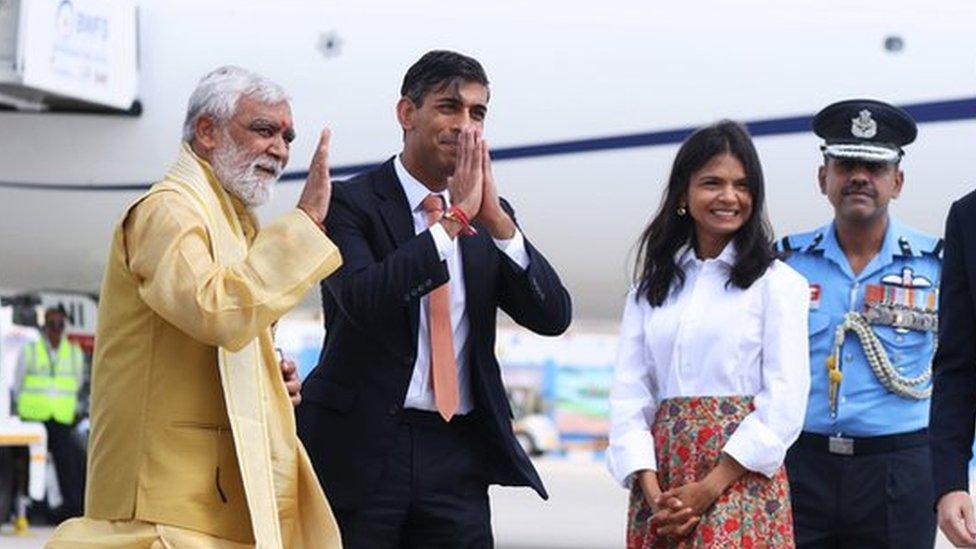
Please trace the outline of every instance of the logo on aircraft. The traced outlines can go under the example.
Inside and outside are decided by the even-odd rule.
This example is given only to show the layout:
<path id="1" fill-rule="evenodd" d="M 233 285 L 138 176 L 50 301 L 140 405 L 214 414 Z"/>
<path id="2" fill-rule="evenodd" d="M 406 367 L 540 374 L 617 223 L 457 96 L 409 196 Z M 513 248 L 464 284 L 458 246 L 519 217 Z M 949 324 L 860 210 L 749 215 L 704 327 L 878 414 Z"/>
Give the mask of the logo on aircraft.
<path id="1" fill-rule="evenodd" d="M 57 33 L 61 38 L 68 39 L 74 32 L 74 9 L 70 0 L 62 0 L 57 9 L 56 16 L 55 25 Z"/>
<path id="2" fill-rule="evenodd" d="M 56 32 L 62 40 L 68 40 L 76 37 L 104 42 L 108 40 L 109 34 L 109 19 L 103 14 L 92 10 L 90 6 L 87 12 L 84 5 L 77 12 L 71 0 L 62 0 L 59 4 L 57 9 L 55 23 Z"/>

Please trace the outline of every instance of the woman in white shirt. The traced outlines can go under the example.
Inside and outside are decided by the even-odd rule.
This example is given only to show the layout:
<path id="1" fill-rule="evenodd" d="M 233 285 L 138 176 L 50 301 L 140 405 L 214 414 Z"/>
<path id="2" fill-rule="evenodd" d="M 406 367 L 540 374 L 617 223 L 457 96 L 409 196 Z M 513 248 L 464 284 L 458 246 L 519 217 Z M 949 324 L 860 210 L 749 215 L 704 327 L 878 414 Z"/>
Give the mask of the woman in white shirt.
<path id="1" fill-rule="evenodd" d="M 669 547 L 793 547 L 792 517 L 783 457 L 802 427 L 809 385 L 807 327 L 808 287 L 804 278 L 772 256 L 772 234 L 764 209 L 764 185 L 760 162 L 747 130 L 737 122 L 723 121 L 696 131 L 684 142 L 675 159 L 662 207 L 640 238 L 634 288 L 627 297 L 612 390 L 610 444 L 607 454 L 608 467 L 618 482 L 631 489 L 627 537 L 628 548 Z"/>

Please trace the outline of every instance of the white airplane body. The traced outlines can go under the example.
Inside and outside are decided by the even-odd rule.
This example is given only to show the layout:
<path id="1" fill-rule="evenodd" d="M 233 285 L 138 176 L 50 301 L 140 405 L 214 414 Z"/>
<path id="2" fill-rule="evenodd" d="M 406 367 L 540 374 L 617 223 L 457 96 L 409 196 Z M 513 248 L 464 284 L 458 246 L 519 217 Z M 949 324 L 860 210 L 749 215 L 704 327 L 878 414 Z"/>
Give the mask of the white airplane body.
<path id="1" fill-rule="evenodd" d="M 892 210 L 902 221 L 939 235 L 948 206 L 976 183 L 970 174 L 976 133 L 976 2 L 959 0 L 921 5 L 916 2 L 766 1 L 661 3 L 615 0 L 581 3 L 550 0 L 531 2 L 505 0 L 466 5 L 429 0 L 302 2 L 147 0 L 139 2 L 139 100 L 144 111 L 136 116 L 0 111 L 0 287 L 8 291 L 50 288 L 97 293 L 113 227 L 124 207 L 165 172 L 177 153 L 187 98 L 200 77 L 215 66 L 237 63 L 274 79 L 288 90 L 299 135 L 273 202 L 259 211 L 269 219 L 295 205 L 320 127 L 333 128 L 332 166 L 340 177 L 385 160 L 400 150 L 402 136 L 393 113 L 404 71 L 427 50 L 448 47 L 471 55 L 483 62 L 492 85 L 486 134 L 494 153 L 494 171 L 502 194 L 512 202 L 525 233 L 553 262 L 573 296 L 577 318 L 616 319 L 631 276 L 634 241 L 657 208 L 676 148 L 691 129 L 725 117 L 747 122 L 754 134 L 765 170 L 769 213 L 778 236 L 826 224 L 833 212 L 815 184 L 820 142 L 809 130 L 809 117 L 831 101 L 866 96 L 908 107 L 921 123 L 917 142 L 905 148 L 906 187 Z"/>

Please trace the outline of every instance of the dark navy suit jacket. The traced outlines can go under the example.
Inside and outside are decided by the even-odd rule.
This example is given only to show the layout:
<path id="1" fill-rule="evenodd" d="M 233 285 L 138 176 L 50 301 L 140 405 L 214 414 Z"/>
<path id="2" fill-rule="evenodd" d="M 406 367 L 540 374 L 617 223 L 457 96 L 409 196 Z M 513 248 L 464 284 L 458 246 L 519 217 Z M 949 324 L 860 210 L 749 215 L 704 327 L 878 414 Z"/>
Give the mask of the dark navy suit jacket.
<path id="1" fill-rule="evenodd" d="M 429 230 L 415 235 L 411 212 L 391 159 L 375 169 L 335 185 L 326 224 L 327 235 L 339 246 L 344 265 L 321 284 L 326 333 L 320 362 L 304 382 L 298 416 L 299 432 L 330 502 L 338 508 L 357 509 L 378 481 L 391 448 L 415 362 L 420 298 L 449 279 L 446 263 L 440 260 Z M 548 497 L 539 476 L 512 433 L 511 412 L 495 355 L 496 310 L 500 308 L 519 324 L 539 334 L 558 335 L 568 328 L 571 318 L 571 300 L 554 269 L 526 239 L 530 265 L 524 271 L 495 246 L 487 230 L 476 223 L 477 236 L 459 237 L 466 291 L 465 305 L 469 320 L 469 363 L 476 429 L 487 449 L 485 479 L 487 483 L 533 487 L 543 498 Z M 515 218 L 506 201 L 502 205 Z"/>
<path id="2" fill-rule="evenodd" d="M 939 341 L 933 364 L 934 378 L 931 403 L 930 430 L 936 501 L 947 492 L 957 490 L 969 491 L 968 465 L 971 458 L 976 420 L 976 191 L 958 200 L 951 206 L 946 223 L 945 245 L 939 301 Z"/>

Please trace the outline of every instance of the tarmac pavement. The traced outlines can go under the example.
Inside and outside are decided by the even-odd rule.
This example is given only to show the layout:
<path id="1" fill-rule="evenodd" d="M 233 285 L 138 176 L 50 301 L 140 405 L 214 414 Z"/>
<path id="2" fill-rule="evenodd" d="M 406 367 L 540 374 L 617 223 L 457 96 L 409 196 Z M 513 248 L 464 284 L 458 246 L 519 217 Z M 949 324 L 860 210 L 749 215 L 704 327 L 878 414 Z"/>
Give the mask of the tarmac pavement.
<path id="1" fill-rule="evenodd" d="M 550 493 L 550 501 L 543 501 L 530 489 L 498 487 L 491 487 L 492 516 L 497 548 L 502 549 L 610 549 L 623 547 L 627 500 L 627 492 L 613 483 L 601 462 L 590 456 L 584 455 L 567 458 L 545 458 L 534 461 Z M 52 526 L 32 528 L 28 537 L 15 537 L 10 534 L 10 526 L 5 526 L 0 533 L 0 549 L 40 549 L 53 530 Z M 947 549 L 952 546 L 939 534 L 936 549 Z"/>

